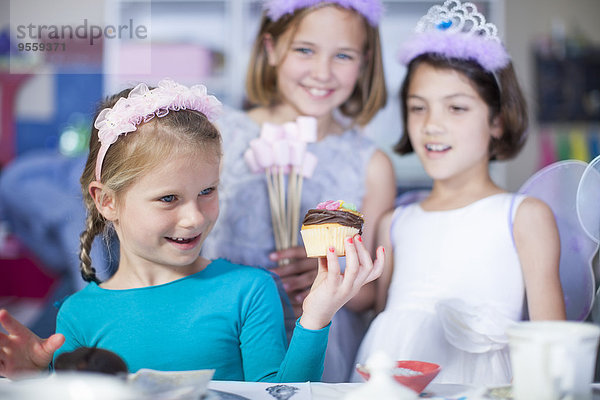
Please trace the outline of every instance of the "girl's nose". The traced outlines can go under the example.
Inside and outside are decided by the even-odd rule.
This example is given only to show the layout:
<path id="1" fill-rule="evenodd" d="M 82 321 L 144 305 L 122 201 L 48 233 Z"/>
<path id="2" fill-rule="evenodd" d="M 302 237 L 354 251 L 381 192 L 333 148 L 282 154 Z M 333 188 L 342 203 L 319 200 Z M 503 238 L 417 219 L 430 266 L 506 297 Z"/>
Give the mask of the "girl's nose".
<path id="1" fill-rule="evenodd" d="M 438 135 L 443 133 L 442 122 L 438 114 L 432 111 L 429 111 L 426 118 L 424 126 L 424 130 L 426 134 L 433 135 Z"/>
<path id="2" fill-rule="evenodd" d="M 315 79 L 319 80 L 324 81 L 329 79 L 331 75 L 331 61 L 328 57 L 322 56 L 320 57 L 316 57 L 313 64 L 312 74 Z"/>
<path id="3" fill-rule="evenodd" d="M 200 207 L 196 204 L 191 202 L 182 208 L 180 216 L 180 226 L 187 228 L 194 228 L 200 225 L 205 219 L 202 211 Z"/>

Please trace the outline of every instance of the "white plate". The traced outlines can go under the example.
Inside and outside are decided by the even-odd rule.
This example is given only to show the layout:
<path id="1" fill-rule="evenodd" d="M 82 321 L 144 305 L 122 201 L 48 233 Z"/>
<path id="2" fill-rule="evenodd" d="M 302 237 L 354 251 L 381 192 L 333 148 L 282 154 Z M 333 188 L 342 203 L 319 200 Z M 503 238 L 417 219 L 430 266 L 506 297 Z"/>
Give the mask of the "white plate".
<path id="1" fill-rule="evenodd" d="M 152 399 L 159 400 L 176 400 L 191 399 L 195 400 L 200 398 L 207 393 L 207 387 L 214 374 L 214 370 L 174 371 L 160 371 L 148 369 L 141 369 L 135 373 L 129 376 L 128 380 L 134 388 L 152 396 Z"/>

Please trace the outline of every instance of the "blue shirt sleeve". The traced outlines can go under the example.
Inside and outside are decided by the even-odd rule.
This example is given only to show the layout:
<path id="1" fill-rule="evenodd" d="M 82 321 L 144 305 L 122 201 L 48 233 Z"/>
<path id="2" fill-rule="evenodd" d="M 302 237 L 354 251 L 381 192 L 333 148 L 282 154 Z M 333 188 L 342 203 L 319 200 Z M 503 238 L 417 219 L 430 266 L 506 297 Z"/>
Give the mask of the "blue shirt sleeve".
<path id="1" fill-rule="evenodd" d="M 286 337 L 283 323 L 283 312 L 276 286 L 269 276 L 270 282 L 256 291 L 245 310 L 245 316 L 240 336 L 240 343 L 245 377 L 245 381 L 292 382 L 320 381 L 323 370 L 323 365 L 329 330 L 329 326 L 319 330 L 309 330 L 302 327 L 297 320 L 289 347 L 286 352 Z"/>
<path id="2" fill-rule="evenodd" d="M 277 382 L 291 382 L 320 381 L 323 373 L 324 360 L 327 344 L 330 324 L 319 330 L 309 330 L 301 326 L 298 318 L 288 350 L 284 359 L 280 366 L 277 378 Z"/>

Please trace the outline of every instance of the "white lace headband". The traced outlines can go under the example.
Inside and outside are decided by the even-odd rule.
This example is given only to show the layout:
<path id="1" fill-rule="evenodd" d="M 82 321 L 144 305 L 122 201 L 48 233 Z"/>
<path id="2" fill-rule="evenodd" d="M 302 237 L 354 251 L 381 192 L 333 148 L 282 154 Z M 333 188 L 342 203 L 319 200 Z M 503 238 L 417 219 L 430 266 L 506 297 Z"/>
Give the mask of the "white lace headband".
<path id="1" fill-rule="evenodd" d="M 127 98 L 121 97 L 112 108 L 106 108 L 101 111 L 95 121 L 94 126 L 98 131 L 98 138 L 101 144 L 97 157 L 95 170 L 96 180 L 100 182 L 103 160 L 110 146 L 117 140 L 119 136 L 136 130 L 138 125 L 149 121 L 155 117 L 163 117 L 171 111 L 187 110 L 194 110 L 202 113 L 212 122 L 220 114 L 222 107 L 221 103 L 216 97 L 207 94 L 207 88 L 203 85 L 196 85 L 188 87 L 169 79 L 162 79 L 155 89 L 150 90 L 146 84 L 142 83 L 133 88 Z"/>

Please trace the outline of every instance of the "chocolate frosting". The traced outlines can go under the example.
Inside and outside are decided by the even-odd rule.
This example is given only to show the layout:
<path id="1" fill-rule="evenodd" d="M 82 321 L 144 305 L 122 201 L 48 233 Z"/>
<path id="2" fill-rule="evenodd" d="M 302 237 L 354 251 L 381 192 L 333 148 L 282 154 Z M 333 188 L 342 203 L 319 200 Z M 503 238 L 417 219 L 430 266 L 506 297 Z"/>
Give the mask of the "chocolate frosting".
<path id="1" fill-rule="evenodd" d="M 322 224 L 335 223 L 355 228 L 359 230 L 359 234 L 362 234 L 362 226 L 364 221 L 362 217 L 351 212 L 336 210 L 314 209 L 310 209 L 307 213 L 303 221 L 303 225 L 309 225 Z"/>

